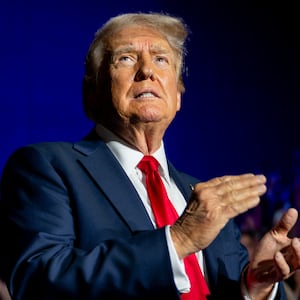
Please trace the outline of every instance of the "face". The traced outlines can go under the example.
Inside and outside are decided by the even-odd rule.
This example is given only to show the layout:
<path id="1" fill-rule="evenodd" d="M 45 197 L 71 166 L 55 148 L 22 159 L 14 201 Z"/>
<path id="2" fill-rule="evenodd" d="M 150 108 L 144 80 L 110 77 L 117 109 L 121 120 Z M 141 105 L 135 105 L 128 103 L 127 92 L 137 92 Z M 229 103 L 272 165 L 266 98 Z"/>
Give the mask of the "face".
<path id="1" fill-rule="evenodd" d="M 180 108 L 181 98 L 181 94 L 179 91 L 178 78 L 176 70 L 176 59 L 175 55 L 167 41 L 158 33 L 151 29 L 138 26 L 133 26 L 121 30 L 115 35 L 111 39 L 109 43 L 112 51 L 112 60 L 110 65 L 111 91 L 113 105 L 119 117 L 119 120 L 123 125 L 128 126 L 128 124 L 149 123 L 167 128 L 177 112 Z"/>

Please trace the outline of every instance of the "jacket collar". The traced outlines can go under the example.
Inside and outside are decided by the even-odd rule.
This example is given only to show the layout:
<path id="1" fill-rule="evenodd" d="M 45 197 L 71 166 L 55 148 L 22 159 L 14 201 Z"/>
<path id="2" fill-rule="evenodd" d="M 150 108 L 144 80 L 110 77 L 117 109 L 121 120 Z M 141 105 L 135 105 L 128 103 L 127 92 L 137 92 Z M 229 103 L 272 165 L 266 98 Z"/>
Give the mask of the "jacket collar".
<path id="1" fill-rule="evenodd" d="M 139 196 L 131 182 L 117 160 L 103 141 L 93 131 L 83 140 L 73 145 L 74 150 L 82 154 L 78 161 L 95 182 L 122 217 L 131 229 L 132 231 L 153 229 L 153 226 L 149 217 Z"/>
<path id="2" fill-rule="evenodd" d="M 95 130 L 92 130 L 83 140 L 73 145 L 74 150 L 82 154 L 78 161 L 90 175 L 99 187 L 107 196 L 109 200 L 123 217 L 133 231 L 138 230 L 146 230 L 153 229 L 153 226 L 149 217 L 139 196 L 131 182 L 117 160 L 106 145 L 104 141 L 100 139 Z M 190 194 L 190 182 L 183 181 L 180 175 L 173 165 L 168 161 L 170 176 L 174 178 L 174 180 L 186 199 L 188 199 Z"/>

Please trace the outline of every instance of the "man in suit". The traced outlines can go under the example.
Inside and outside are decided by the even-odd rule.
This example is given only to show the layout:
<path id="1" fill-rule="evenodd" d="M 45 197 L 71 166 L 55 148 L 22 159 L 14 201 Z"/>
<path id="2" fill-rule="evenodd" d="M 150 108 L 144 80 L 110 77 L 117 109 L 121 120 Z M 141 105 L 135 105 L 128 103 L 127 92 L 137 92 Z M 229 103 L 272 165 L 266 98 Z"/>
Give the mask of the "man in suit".
<path id="1" fill-rule="evenodd" d="M 95 123 L 95 127 L 86 138 L 75 144 L 58 142 L 32 145 L 17 150 L 8 161 L 2 178 L 1 214 L 0 227 L 2 239 L 0 262 L 0 269 L 14 300 L 121 299 L 285 299 L 285 295 L 280 281 L 291 275 L 299 267 L 300 249 L 298 238 L 291 239 L 286 236 L 296 221 L 298 211 L 289 209 L 277 225 L 263 237 L 249 263 L 246 249 L 239 243 L 240 233 L 232 218 L 259 204 L 260 195 L 264 195 L 266 178 L 262 175 L 247 174 L 220 177 L 204 182 L 177 170 L 166 157 L 163 141 L 164 133 L 180 108 L 184 85 L 182 79 L 182 68 L 185 51 L 184 45 L 188 30 L 182 20 L 161 14 L 138 14 L 122 14 L 111 19 L 97 32 L 86 57 L 86 71 L 83 83 L 83 93 L 85 112 Z M 177 220 L 158 226 L 144 171 L 138 166 L 144 156 L 155 158 L 159 165 L 160 177 L 178 216 Z M 200 285 L 200 280 L 194 284 L 185 263 L 188 256 L 196 257 L 196 262 L 189 270 L 200 270 L 206 281 L 206 294 L 201 298 L 196 294 L 190 298 L 192 291 Z"/>

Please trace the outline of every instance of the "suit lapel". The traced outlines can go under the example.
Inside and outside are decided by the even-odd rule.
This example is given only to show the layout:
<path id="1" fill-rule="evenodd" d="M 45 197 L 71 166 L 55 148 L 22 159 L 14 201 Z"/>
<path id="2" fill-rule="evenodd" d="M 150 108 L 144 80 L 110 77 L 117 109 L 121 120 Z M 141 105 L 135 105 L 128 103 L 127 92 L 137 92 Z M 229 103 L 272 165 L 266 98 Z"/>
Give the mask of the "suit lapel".
<path id="1" fill-rule="evenodd" d="M 103 141 L 96 139 L 92 139 L 88 140 L 84 140 L 74 145 L 74 149 L 84 154 L 79 160 L 80 163 L 94 180 L 121 216 L 131 229 L 133 231 L 137 231 L 153 229 L 153 226 L 149 217 L 140 198 L 131 182 L 118 162 Z"/>
<path id="2" fill-rule="evenodd" d="M 175 183 L 183 195 L 187 202 L 191 194 L 191 186 L 192 186 L 198 182 L 200 181 L 195 178 L 190 176 L 187 176 L 185 173 L 185 176 L 177 171 L 175 167 L 168 161 L 168 165 L 169 169 L 170 177 L 172 177 Z"/>

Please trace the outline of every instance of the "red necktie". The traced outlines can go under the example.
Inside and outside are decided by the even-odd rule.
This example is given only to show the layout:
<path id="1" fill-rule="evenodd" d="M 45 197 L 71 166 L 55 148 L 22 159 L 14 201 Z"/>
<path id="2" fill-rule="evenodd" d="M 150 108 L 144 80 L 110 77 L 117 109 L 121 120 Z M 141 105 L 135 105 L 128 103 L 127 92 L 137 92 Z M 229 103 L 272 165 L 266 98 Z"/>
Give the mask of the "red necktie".
<path id="1" fill-rule="evenodd" d="M 139 162 L 138 167 L 146 175 L 146 187 L 157 227 L 162 227 L 167 225 L 171 225 L 178 219 L 178 214 L 169 199 L 160 175 L 158 171 L 158 166 L 159 164 L 155 158 L 151 156 L 144 156 L 144 158 Z M 185 269 L 191 284 L 190 292 L 181 294 L 181 299 L 186 300 L 202 300 L 207 299 L 206 296 L 210 294 L 209 290 L 200 268 L 195 254 L 192 254 L 184 259 Z"/>

